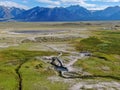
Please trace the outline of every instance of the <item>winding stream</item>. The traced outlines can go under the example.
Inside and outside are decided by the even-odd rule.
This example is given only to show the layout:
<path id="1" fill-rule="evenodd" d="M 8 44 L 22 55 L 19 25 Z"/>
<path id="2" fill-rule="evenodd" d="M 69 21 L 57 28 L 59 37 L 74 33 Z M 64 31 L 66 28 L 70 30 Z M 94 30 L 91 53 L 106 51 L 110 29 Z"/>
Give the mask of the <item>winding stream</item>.
<path id="1" fill-rule="evenodd" d="M 59 53 L 59 55 L 56 57 L 60 61 L 60 63 L 62 63 L 62 67 L 55 66 L 56 70 L 58 70 L 60 74 L 61 77 L 71 77 L 71 75 L 73 75 L 73 74 L 77 74 L 75 71 L 73 67 L 73 64 L 79 59 L 80 59 L 84 57 L 81 57 L 81 55 L 78 53 L 77 52 L 70 52 L 70 51 L 60 50 L 54 47 L 49 46 L 47 44 L 46 47 L 49 47 L 51 49 Z M 71 61 L 69 63 L 63 65 L 62 60 L 59 59 L 63 55 L 63 53 L 70 53 L 72 55 L 71 57 Z M 63 66 L 65 66 L 64 68 Z M 73 54 L 75 54 L 73 55 Z M 74 55 L 76 55 L 74 56 Z M 70 74 L 72 74 L 70 75 Z M 70 76 L 69 75 L 70 75 Z M 78 75 L 77 76 L 78 76 Z"/>

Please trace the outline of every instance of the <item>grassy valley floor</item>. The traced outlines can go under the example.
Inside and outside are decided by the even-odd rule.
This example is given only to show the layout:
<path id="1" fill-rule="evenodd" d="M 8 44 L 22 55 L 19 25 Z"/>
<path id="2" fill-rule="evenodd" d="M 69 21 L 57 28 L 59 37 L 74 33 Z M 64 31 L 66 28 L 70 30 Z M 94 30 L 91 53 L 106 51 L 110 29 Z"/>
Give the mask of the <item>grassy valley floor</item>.
<path id="1" fill-rule="evenodd" d="M 9 22 L 0 23 L 0 90 L 100 90 L 98 89 L 107 90 L 119 90 L 120 86 L 120 26 L 120 22 L 70 22 L 72 23 L 67 22 L 61 23 L 63 22 L 51 23 L 29 23 L 17 22 L 13 23 Z M 71 78 L 61 77 L 59 72 L 50 64 L 51 60 L 44 60 L 43 57 L 54 57 L 58 56 L 61 51 L 63 56 L 59 57 L 62 61 L 64 65 L 72 71 L 64 72 L 68 75 L 72 74 Z M 83 51 L 91 54 L 88 56 L 82 55 Z"/>

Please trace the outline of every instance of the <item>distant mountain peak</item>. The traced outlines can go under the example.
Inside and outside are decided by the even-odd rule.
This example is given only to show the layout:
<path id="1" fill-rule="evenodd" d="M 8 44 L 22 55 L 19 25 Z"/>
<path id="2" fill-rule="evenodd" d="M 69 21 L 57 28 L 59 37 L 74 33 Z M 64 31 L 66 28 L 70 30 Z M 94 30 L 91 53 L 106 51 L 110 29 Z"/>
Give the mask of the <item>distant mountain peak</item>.
<path id="1" fill-rule="evenodd" d="M 12 18 L 26 10 L 14 7 L 10 7 L 0 6 L 0 19 L 1 17 L 4 21 L 4 19 L 8 19 Z"/>
<path id="2" fill-rule="evenodd" d="M 72 6 L 68 6 L 71 7 L 82 7 L 79 5 L 70 5 Z"/>
<path id="3" fill-rule="evenodd" d="M 113 7 L 108 7 L 105 9 L 103 10 L 112 9 L 120 9 L 120 6 L 111 6 Z"/>
<path id="4" fill-rule="evenodd" d="M 68 8 L 78 9 L 82 8 L 83 9 L 87 9 L 79 5 L 72 5 L 66 8 Z"/>

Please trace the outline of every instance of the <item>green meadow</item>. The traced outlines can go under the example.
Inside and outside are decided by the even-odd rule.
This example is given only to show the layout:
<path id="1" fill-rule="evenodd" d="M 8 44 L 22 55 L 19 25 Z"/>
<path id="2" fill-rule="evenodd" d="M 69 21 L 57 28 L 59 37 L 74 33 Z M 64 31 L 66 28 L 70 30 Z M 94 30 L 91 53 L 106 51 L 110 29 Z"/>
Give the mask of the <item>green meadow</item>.
<path id="1" fill-rule="evenodd" d="M 80 82 L 85 84 L 89 82 L 93 83 L 101 81 L 115 81 L 119 83 L 120 81 L 120 25 L 119 27 L 120 22 L 102 22 L 98 22 L 92 21 L 94 22 L 58 22 L 54 23 L 54 22 L 35 23 L 25 22 L 27 23 L 21 22 L 8 22 L 0 23 L 0 90 L 68 90 L 72 87 Z M 61 57 L 59 57 L 63 60 L 63 64 L 67 64 L 71 62 L 77 57 L 78 59 L 78 55 L 75 55 L 75 53 L 86 52 L 90 52 L 92 56 L 86 56 L 82 58 L 80 58 L 70 67 L 74 67 L 77 68 L 73 71 L 78 74 L 77 70 L 82 70 L 82 73 L 86 72 L 90 74 L 90 79 L 88 75 L 83 75 L 84 79 L 81 76 L 77 78 L 66 78 L 60 77 L 59 72 L 57 72 L 54 68 L 50 63 L 51 62 L 44 61 L 42 57 L 46 57 L 57 56 L 61 53 L 59 52 L 63 52 Z M 81 89 L 84 90 L 98 90 L 96 89 Z M 17 31 L 28 32 L 26 33 L 20 33 Z M 34 31 L 36 31 L 39 33 L 34 33 Z M 102 89 L 105 90 L 109 90 L 107 89 Z"/>
<path id="2" fill-rule="evenodd" d="M 118 31 L 101 31 L 97 32 L 97 35 L 87 38 L 81 40 L 77 42 L 75 46 L 76 48 L 76 50 L 81 51 L 85 51 L 92 52 L 92 56 L 81 60 L 78 60 L 75 64 L 76 66 L 81 67 L 82 67 L 84 71 L 86 71 L 90 73 L 94 76 L 109 78 L 120 80 L 120 51 L 119 47 L 120 49 L 120 32 Z"/>

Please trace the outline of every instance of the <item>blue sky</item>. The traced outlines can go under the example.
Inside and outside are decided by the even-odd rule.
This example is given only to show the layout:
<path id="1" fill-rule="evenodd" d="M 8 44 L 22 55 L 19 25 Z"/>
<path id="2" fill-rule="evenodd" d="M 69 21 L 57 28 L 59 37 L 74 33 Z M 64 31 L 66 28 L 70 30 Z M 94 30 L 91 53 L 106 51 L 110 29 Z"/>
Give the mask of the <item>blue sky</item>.
<path id="1" fill-rule="evenodd" d="M 11 7 L 15 7 L 27 9 L 37 6 L 44 7 L 66 7 L 72 5 L 79 5 L 91 10 L 100 10 L 110 6 L 120 6 L 120 0 L 0 0 L 0 5 L 5 6 Z"/>

